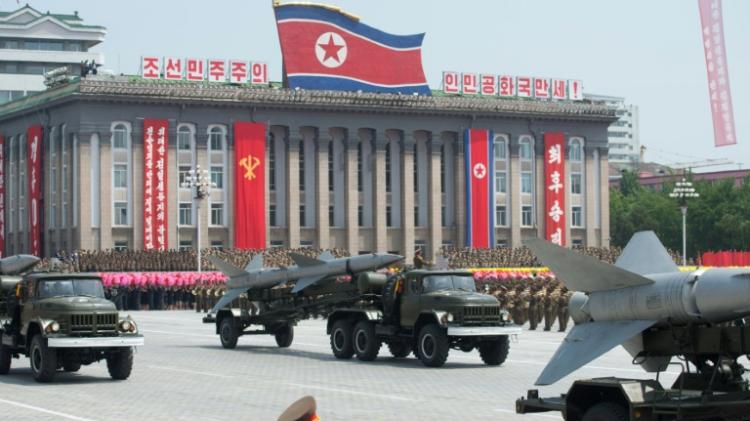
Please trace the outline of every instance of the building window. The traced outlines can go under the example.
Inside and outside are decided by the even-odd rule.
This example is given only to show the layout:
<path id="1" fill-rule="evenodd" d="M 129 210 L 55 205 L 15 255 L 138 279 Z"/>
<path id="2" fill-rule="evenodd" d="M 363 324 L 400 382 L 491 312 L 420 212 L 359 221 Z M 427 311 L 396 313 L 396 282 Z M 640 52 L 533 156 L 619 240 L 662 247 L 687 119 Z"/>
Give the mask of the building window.
<path id="1" fill-rule="evenodd" d="M 280 248 L 284 246 L 284 242 L 279 240 L 274 240 L 270 242 L 270 248 Z"/>
<path id="2" fill-rule="evenodd" d="M 270 136 L 270 146 L 268 152 L 269 179 L 269 191 L 276 191 L 276 152 L 275 137 L 272 133 Z"/>
<path id="3" fill-rule="evenodd" d="M 423 240 L 415 240 L 415 244 L 414 251 L 420 250 L 424 256 L 425 253 L 426 254 L 427 243 Z"/>
<path id="4" fill-rule="evenodd" d="M 419 173 L 418 164 L 418 148 L 416 142 L 415 143 L 413 149 L 413 190 L 415 193 L 419 191 L 419 182 L 418 171 Z"/>
<path id="5" fill-rule="evenodd" d="M 505 160 L 506 158 L 506 144 L 504 140 L 496 140 L 494 143 L 494 159 L 497 160 Z"/>
<path id="6" fill-rule="evenodd" d="M 531 194 L 533 190 L 532 174 L 529 172 L 523 172 L 521 175 L 521 193 Z"/>
<path id="7" fill-rule="evenodd" d="M 579 206 L 572 206 L 571 209 L 571 226 L 574 227 L 582 227 L 582 208 Z"/>
<path id="8" fill-rule="evenodd" d="M 299 170 L 298 174 L 299 190 L 304 192 L 305 188 L 305 158 L 306 158 L 304 141 L 300 141 L 299 146 L 299 156 L 298 161 L 299 167 L 298 165 Z"/>
<path id="9" fill-rule="evenodd" d="M 299 218 L 300 226 L 304 227 L 305 225 L 306 227 L 306 208 L 304 204 L 299 205 Z"/>
<path id="10" fill-rule="evenodd" d="M 334 191 L 334 141 L 330 141 L 328 144 L 328 191 Z"/>
<path id="11" fill-rule="evenodd" d="M 179 203 L 179 225 L 192 225 L 192 203 Z"/>
<path id="12" fill-rule="evenodd" d="M 416 205 L 414 207 L 414 225 L 415 227 L 420 226 L 419 223 L 419 207 L 420 206 Z"/>
<path id="13" fill-rule="evenodd" d="M 522 206 L 522 226 L 526 227 L 530 227 L 533 226 L 533 218 L 532 207 L 530 206 Z"/>
<path id="14" fill-rule="evenodd" d="M 495 192 L 498 193 L 506 193 L 506 173 L 503 171 L 496 171 L 495 174 Z"/>
<path id="15" fill-rule="evenodd" d="M 313 242 L 309 240 L 301 240 L 300 243 L 300 248 L 304 248 L 302 249 L 308 248 L 312 248 L 313 244 Z"/>
<path id="16" fill-rule="evenodd" d="M 392 175 L 391 156 L 391 150 L 390 143 L 387 142 L 385 146 L 385 186 L 386 192 L 391 192 L 391 179 Z"/>
<path id="17" fill-rule="evenodd" d="M 217 250 L 221 250 L 224 248 L 223 241 L 219 240 L 212 240 L 211 243 L 211 249 Z"/>
<path id="18" fill-rule="evenodd" d="M 570 142 L 569 158 L 571 161 L 580 162 L 582 159 L 582 150 L 581 141 L 578 139 L 572 139 Z"/>
<path id="19" fill-rule="evenodd" d="M 218 127 L 213 127 L 210 132 L 209 138 L 210 146 L 211 151 L 223 151 L 224 147 L 224 134 L 222 129 Z"/>
<path id="20" fill-rule="evenodd" d="M 363 207 L 364 206 L 360 205 L 358 207 L 358 226 L 360 227 L 364 226 L 364 222 Z"/>
<path id="21" fill-rule="evenodd" d="M 189 151 L 191 150 L 191 130 L 186 126 L 179 126 L 177 134 L 177 144 L 178 150 Z"/>
<path id="22" fill-rule="evenodd" d="M 386 208 L 386 226 L 388 227 L 392 227 L 392 209 L 391 205 L 387 205 Z"/>
<path id="23" fill-rule="evenodd" d="M 269 205 L 269 225 L 273 227 L 277 226 L 277 218 L 276 205 L 271 204 L 273 205 Z"/>
<path id="24" fill-rule="evenodd" d="M 189 182 L 190 177 L 191 167 L 190 165 L 180 165 L 178 168 L 178 179 L 180 187 L 182 187 L 185 183 Z"/>
<path id="25" fill-rule="evenodd" d="M 211 166 L 211 182 L 213 183 L 212 188 L 223 189 L 223 166 Z"/>
<path id="26" fill-rule="evenodd" d="M 211 203 L 211 225 L 218 226 L 224 226 L 223 220 L 223 216 L 224 212 L 223 203 Z"/>
<path id="27" fill-rule="evenodd" d="M 113 168 L 114 176 L 114 188 L 127 188 L 128 186 L 127 168 L 127 164 L 115 164 Z"/>
<path id="28" fill-rule="evenodd" d="M 440 145 L 440 189 L 441 193 L 445 193 L 445 162 L 444 153 L 445 149 L 444 145 Z"/>
<path id="29" fill-rule="evenodd" d="M 128 130 L 126 125 L 122 124 L 117 124 L 112 128 L 113 136 L 112 142 L 114 149 L 128 149 Z"/>
<path id="30" fill-rule="evenodd" d="M 583 240 L 581 239 L 573 239 L 572 242 L 572 247 L 577 248 L 582 248 L 583 246 Z"/>
<path id="31" fill-rule="evenodd" d="M 114 202 L 114 225 L 119 226 L 128 226 L 128 207 L 127 202 Z"/>
<path id="32" fill-rule="evenodd" d="M 495 210 L 495 225 L 498 226 L 507 226 L 507 217 L 506 206 L 502 205 L 496 205 Z"/>
<path id="33" fill-rule="evenodd" d="M 362 142 L 357 143 L 357 186 L 358 192 L 363 192 L 363 173 L 362 168 L 363 162 L 362 164 L 363 155 L 362 146 Z"/>
<path id="34" fill-rule="evenodd" d="M 530 139 L 525 138 L 520 141 L 520 149 L 519 153 L 521 160 L 528 161 L 532 159 L 532 144 Z"/>
<path id="35" fill-rule="evenodd" d="M 179 251 L 188 251 L 192 249 L 192 241 L 190 240 L 180 240 L 179 245 Z"/>
<path id="36" fill-rule="evenodd" d="M 334 206 L 330 206 L 329 204 L 328 211 L 328 215 L 329 225 L 330 227 L 334 227 L 335 225 L 335 217 Z"/>
<path id="37" fill-rule="evenodd" d="M 127 251 L 128 247 L 128 245 L 127 241 L 115 241 L 114 244 L 114 248 L 113 246 L 114 251 L 121 252 Z"/>
<path id="38" fill-rule="evenodd" d="M 441 207 L 441 227 L 446 227 L 446 207 L 447 206 L 443 205 Z"/>
<path id="39" fill-rule="evenodd" d="M 501 248 L 506 248 L 508 243 L 507 240 L 503 239 L 498 239 L 496 242 L 496 247 Z"/>
<path id="40" fill-rule="evenodd" d="M 571 194 L 581 194 L 582 190 L 582 179 L 581 174 L 571 174 L 571 180 L 570 178 L 571 186 Z"/>

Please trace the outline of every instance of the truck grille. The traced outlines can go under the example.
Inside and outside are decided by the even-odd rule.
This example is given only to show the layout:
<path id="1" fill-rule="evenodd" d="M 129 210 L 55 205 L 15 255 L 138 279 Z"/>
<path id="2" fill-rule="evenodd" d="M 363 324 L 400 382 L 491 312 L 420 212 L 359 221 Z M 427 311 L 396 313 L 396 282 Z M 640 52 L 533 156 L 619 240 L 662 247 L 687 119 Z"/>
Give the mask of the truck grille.
<path id="1" fill-rule="evenodd" d="M 471 307 L 464 307 L 463 312 L 463 316 L 461 323 L 465 325 L 495 325 L 501 322 L 501 311 L 499 306 L 475 306 Z"/>
<path id="2" fill-rule="evenodd" d="M 116 330 L 118 319 L 118 313 L 108 313 L 104 314 L 72 314 L 70 320 L 70 333 L 104 333 L 117 331 Z"/>

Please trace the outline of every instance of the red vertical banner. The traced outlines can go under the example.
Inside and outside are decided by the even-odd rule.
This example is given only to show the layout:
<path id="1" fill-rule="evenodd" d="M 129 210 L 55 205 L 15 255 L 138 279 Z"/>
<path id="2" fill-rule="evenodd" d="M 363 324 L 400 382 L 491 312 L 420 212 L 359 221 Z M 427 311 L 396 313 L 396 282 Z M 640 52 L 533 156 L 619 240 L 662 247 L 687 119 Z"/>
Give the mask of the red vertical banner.
<path id="1" fill-rule="evenodd" d="M 167 236 L 168 224 L 168 204 L 167 200 L 168 178 L 167 174 L 168 126 L 168 121 L 160 119 L 144 119 L 144 194 L 143 209 L 144 249 L 166 250 L 168 246 Z"/>
<path id="2" fill-rule="evenodd" d="M 42 164 L 41 166 L 42 129 L 42 125 L 33 125 L 27 131 L 27 167 L 28 181 L 29 203 L 29 221 L 30 253 L 36 256 L 41 256 L 41 225 L 40 204 L 42 196 L 41 189 Z"/>
<path id="3" fill-rule="evenodd" d="M 736 136 L 733 113 L 723 29 L 722 7 L 721 0 L 698 0 L 699 6 L 704 50 L 707 69 L 710 102 L 713 121 L 715 140 L 715 146 L 723 146 L 736 144 Z"/>
<path id="4" fill-rule="evenodd" d="M 5 206 L 4 208 L 5 200 L 5 175 L 4 171 L 5 157 L 4 149 L 5 141 L 4 137 L 0 134 L 0 257 L 4 257 L 5 239 Z"/>
<path id="5" fill-rule="evenodd" d="M 485 129 L 468 129 L 465 134 L 465 148 L 467 219 L 467 246 L 474 248 L 488 248 L 493 247 L 494 235 L 494 214 L 493 210 L 494 204 L 492 183 L 494 162 L 492 150 L 492 144 L 490 131 Z"/>
<path id="6" fill-rule="evenodd" d="M 563 133 L 544 133 L 544 145 L 545 149 L 544 158 L 545 196 L 545 238 L 552 243 L 563 246 L 566 244 L 565 231 L 566 226 L 565 205 L 565 158 L 564 154 L 565 148 L 565 137 Z"/>
<path id="7" fill-rule="evenodd" d="M 265 164 L 266 125 L 262 123 L 246 122 L 235 122 L 234 127 L 235 157 L 235 234 L 234 239 L 236 248 L 266 248 L 265 199 Z"/>

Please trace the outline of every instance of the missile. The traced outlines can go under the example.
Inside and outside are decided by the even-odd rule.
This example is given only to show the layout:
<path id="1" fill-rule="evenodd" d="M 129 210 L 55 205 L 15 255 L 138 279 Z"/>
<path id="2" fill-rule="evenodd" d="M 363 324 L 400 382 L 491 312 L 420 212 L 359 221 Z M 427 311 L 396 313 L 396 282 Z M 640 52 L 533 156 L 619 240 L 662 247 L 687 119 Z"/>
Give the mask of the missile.
<path id="1" fill-rule="evenodd" d="M 325 251 L 317 259 L 293 253 L 290 256 L 296 265 L 271 269 L 263 267 L 263 254 L 257 254 L 244 269 L 238 268 L 215 256 L 209 256 L 208 259 L 229 278 L 227 282 L 228 290 L 210 312 L 215 313 L 227 304 L 249 289 L 260 289 L 269 288 L 289 282 L 296 282 L 291 293 L 297 293 L 326 279 L 346 274 L 355 275 L 361 272 L 374 270 L 385 267 L 402 260 L 402 256 L 386 253 L 376 253 L 340 258 L 335 258 L 330 251 Z"/>
<path id="2" fill-rule="evenodd" d="M 701 269 L 690 272 L 681 272 L 653 231 L 643 231 L 633 236 L 614 265 L 607 264 L 594 257 L 580 254 L 540 239 L 528 240 L 526 244 L 535 256 L 557 276 L 574 293 L 569 304 L 569 312 L 575 324 L 536 381 L 536 385 L 549 385 L 559 380 L 620 344 L 634 357 L 643 351 L 642 332 L 653 327 L 666 326 L 682 326 L 690 324 L 712 324 L 735 320 L 750 315 L 750 271 L 746 269 Z M 664 371 L 672 357 L 660 357 L 643 358 L 641 365 L 647 372 Z"/>
<path id="3" fill-rule="evenodd" d="M 5 275 L 16 275 L 30 269 L 37 264 L 40 260 L 37 256 L 21 254 L 0 259 L 0 274 Z"/>

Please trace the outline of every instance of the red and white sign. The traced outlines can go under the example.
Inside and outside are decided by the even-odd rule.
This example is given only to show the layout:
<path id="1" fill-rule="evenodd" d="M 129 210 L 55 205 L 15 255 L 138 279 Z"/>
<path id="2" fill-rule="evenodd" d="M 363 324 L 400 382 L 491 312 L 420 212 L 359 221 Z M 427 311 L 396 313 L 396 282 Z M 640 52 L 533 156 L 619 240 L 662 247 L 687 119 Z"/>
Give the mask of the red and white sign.
<path id="1" fill-rule="evenodd" d="M 562 79 L 552 79 L 552 99 L 558 99 L 562 100 L 567 99 L 566 84 L 566 80 Z"/>
<path id="2" fill-rule="evenodd" d="M 255 85 L 268 84 L 268 67 L 266 63 L 260 62 L 252 62 L 251 83 Z"/>
<path id="3" fill-rule="evenodd" d="M 208 80 L 212 82 L 225 82 L 227 79 L 227 74 L 226 61 L 224 60 L 212 59 L 208 61 Z"/>
<path id="4" fill-rule="evenodd" d="M 265 149 L 267 132 L 265 124 L 252 122 L 235 122 L 234 127 L 235 153 L 235 247 L 243 249 L 261 249 L 266 247 L 265 202 Z"/>
<path id="5" fill-rule="evenodd" d="M 32 255 L 41 256 L 41 226 L 40 203 L 42 199 L 41 181 L 42 173 L 41 159 L 42 159 L 42 125 L 33 125 L 27 131 L 27 170 L 28 176 L 29 210 L 28 214 L 29 220 L 30 250 Z"/>
<path id="6" fill-rule="evenodd" d="M 164 78 L 168 80 L 183 80 L 183 61 L 181 58 L 169 57 L 165 58 Z"/>
<path id="7" fill-rule="evenodd" d="M 481 80 L 480 84 L 481 88 L 481 94 L 484 95 L 493 96 L 497 95 L 498 90 L 497 87 L 497 80 L 495 75 L 481 75 Z"/>
<path id="8" fill-rule="evenodd" d="M 580 80 L 569 80 L 568 83 L 568 94 L 570 95 L 567 97 L 571 100 L 583 100 L 582 84 Z"/>
<path id="9" fill-rule="evenodd" d="M 532 89 L 532 77 L 519 76 L 516 81 L 517 91 L 517 96 L 520 97 L 526 97 L 524 98 L 532 97 L 533 94 Z"/>
<path id="10" fill-rule="evenodd" d="M 456 72 L 445 71 L 447 72 L 443 72 L 443 79 L 442 84 L 443 88 L 443 92 L 447 94 L 459 94 L 461 90 L 461 84 L 459 78 L 459 74 Z"/>
<path id="11" fill-rule="evenodd" d="M 516 95 L 516 91 L 515 78 L 512 76 L 504 75 L 500 75 L 499 78 L 499 95 L 502 97 L 512 97 Z"/>
<path id="12" fill-rule="evenodd" d="M 161 62 L 161 58 L 154 56 L 142 56 L 141 61 L 141 76 L 146 79 L 160 79 Z"/>
<path id="13" fill-rule="evenodd" d="M 478 94 L 479 90 L 478 78 L 477 74 L 473 73 L 462 73 L 462 93 L 472 95 Z"/>
<path id="14" fill-rule="evenodd" d="M 168 246 L 167 237 L 168 217 L 167 184 L 168 186 L 167 170 L 168 120 L 154 119 L 144 119 L 144 249 L 149 250 L 166 250 Z"/>
<path id="15" fill-rule="evenodd" d="M 714 130 L 715 146 L 724 146 L 736 144 L 736 136 L 726 54 L 723 29 L 722 7 L 721 0 L 699 0 L 699 5 L 704 48 L 707 70 L 709 93 Z"/>
<path id="16" fill-rule="evenodd" d="M 193 58 L 188 58 L 186 61 L 186 79 L 189 81 L 203 81 L 205 78 L 205 60 L 201 59 Z"/>
<path id="17" fill-rule="evenodd" d="M 565 232 L 566 228 L 565 185 L 565 137 L 563 133 L 556 132 L 544 133 L 544 144 L 545 150 L 544 157 L 545 205 L 545 238 L 552 243 L 562 246 L 566 244 Z"/>
<path id="18" fill-rule="evenodd" d="M 465 153 L 467 188 L 467 246 L 474 248 L 493 248 L 494 228 L 492 221 L 494 214 L 494 191 L 492 187 L 494 169 L 491 148 L 491 136 L 489 130 L 483 129 L 467 129 L 465 135 Z"/>
<path id="19" fill-rule="evenodd" d="M 550 98 L 550 86 L 549 79 L 541 78 L 534 78 L 534 94 L 535 98 L 546 99 Z"/>
<path id="20" fill-rule="evenodd" d="M 242 84 L 246 83 L 249 79 L 249 66 L 248 61 L 238 60 L 230 60 L 230 82 L 235 83 Z"/>
<path id="21" fill-rule="evenodd" d="M 4 240 L 5 236 L 5 209 L 4 205 L 5 197 L 5 182 L 4 165 L 5 161 L 4 148 L 4 137 L 0 134 L 0 257 L 4 257 L 4 248 L 5 244 Z"/>

